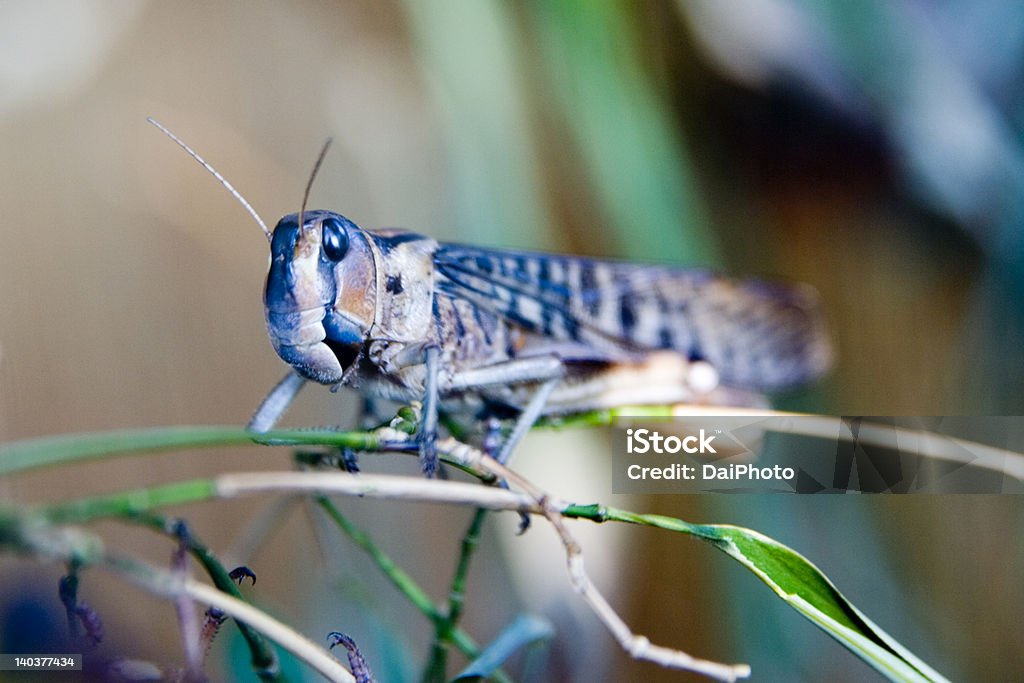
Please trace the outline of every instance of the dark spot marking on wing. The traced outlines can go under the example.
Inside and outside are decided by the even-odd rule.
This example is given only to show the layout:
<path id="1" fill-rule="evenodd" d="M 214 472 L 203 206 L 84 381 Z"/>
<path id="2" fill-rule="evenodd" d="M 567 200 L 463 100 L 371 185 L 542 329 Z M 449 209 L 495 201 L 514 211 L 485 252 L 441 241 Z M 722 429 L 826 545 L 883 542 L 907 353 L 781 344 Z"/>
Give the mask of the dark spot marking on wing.
<path id="1" fill-rule="evenodd" d="M 482 256 L 477 256 L 475 259 L 475 264 L 478 270 L 479 270 L 483 273 L 492 274 L 494 269 L 494 265 L 493 260 Z"/>
<path id="2" fill-rule="evenodd" d="M 435 337 L 439 340 L 443 338 L 443 323 L 439 305 L 440 301 L 440 297 L 434 297 L 432 304 L 432 315 L 435 333 Z"/>
<path id="3" fill-rule="evenodd" d="M 600 314 L 601 300 L 601 293 L 598 288 L 597 280 L 595 272 L 595 265 L 592 261 L 580 260 L 580 284 L 582 291 L 582 299 L 587 312 L 591 316 L 596 317 Z"/>
<path id="4" fill-rule="evenodd" d="M 454 321 L 457 338 L 456 343 L 461 343 L 465 337 L 466 333 L 466 329 L 458 306 L 454 301 L 451 308 Z"/>
<path id="5" fill-rule="evenodd" d="M 524 318 L 520 311 L 520 295 L 510 291 L 510 297 L 506 305 L 506 312 L 509 317 L 521 324 L 524 324 L 528 326 L 534 322 Z"/>
<path id="6" fill-rule="evenodd" d="M 538 259 L 539 265 L 538 278 L 540 282 L 545 285 L 550 284 L 559 284 L 552 282 L 550 267 L 551 257 L 542 257 Z"/>
<path id="7" fill-rule="evenodd" d="M 658 288 L 655 292 L 655 298 L 659 314 L 662 318 L 666 318 L 670 312 L 668 301 L 663 291 Z"/>
<path id="8" fill-rule="evenodd" d="M 560 315 L 569 338 L 574 341 L 580 341 L 581 337 L 581 328 L 577 320 L 573 317 L 560 311 L 559 315 Z"/>
<path id="9" fill-rule="evenodd" d="M 662 326 L 659 331 L 659 335 L 658 348 L 665 349 L 672 349 L 674 346 L 674 337 L 670 328 Z"/>
<path id="10" fill-rule="evenodd" d="M 554 311 L 553 306 L 543 305 L 541 309 L 542 315 L 542 334 L 547 337 L 552 337 L 552 326 Z"/>
<path id="11" fill-rule="evenodd" d="M 532 284 L 532 280 L 528 271 L 528 264 L 529 258 L 518 254 L 515 258 L 516 268 L 514 275 L 518 281 L 528 284 Z"/>
<path id="12" fill-rule="evenodd" d="M 629 337 L 636 323 L 637 318 L 632 295 L 624 294 L 620 298 L 620 308 L 619 312 L 620 316 L 620 323 L 623 335 Z"/>
<path id="13" fill-rule="evenodd" d="M 388 276 L 386 282 L 386 289 L 389 293 L 396 294 L 401 294 L 404 290 L 401 274 L 398 275 Z"/>
<path id="14" fill-rule="evenodd" d="M 671 326 L 672 322 L 679 322 L 673 320 L 668 301 L 663 291 L 655 289 L 655 301 L 661 323 L 659 329 L 657 347 L 663 349 L 674 349 L 676 346 L 676 337 Z"/>
<path id="15" fill-rule="evenodd" d="M 483 333 L 485 343 L 489 346 L 492 342 L 492 336 L 493 326 L 492 321 L 485 322 L 481 313 L 480 308 L 473 304 L 471 308 L 475 324 Z"/>

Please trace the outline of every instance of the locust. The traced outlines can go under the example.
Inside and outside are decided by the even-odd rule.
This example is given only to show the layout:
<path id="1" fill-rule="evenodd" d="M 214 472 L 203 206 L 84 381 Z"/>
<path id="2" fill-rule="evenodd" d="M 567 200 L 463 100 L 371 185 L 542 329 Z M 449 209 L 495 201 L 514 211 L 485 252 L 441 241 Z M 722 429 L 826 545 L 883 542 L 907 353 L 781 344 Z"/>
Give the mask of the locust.
<path id="1" fill-rule="evenodd" d="M 272 232 L 242 195 L 195 151 L 153 119 L 148 119 L 216 177 L 259 224 L 270 243 L 270 263 L 264 294 L 267 331 L 276 354 L 291 367 L 254 414 L 248 428 L 261 433 L 274 427 L 306 382 L 353 389 L 364 397 L 418 403 L 422 407 L 416 438 L 423 473 L 432 476 L 437 470 L 438 411 L 513 421 L 507 437 L 493 449 L 503 462 L 532 425 L 542 417 L 631 405 L 685 403 L 730 406 L 764 406 L 766 395 L 814 381 L 828 371 L 834 354 L 817 293 L 808 286 L 732 279 L 706 271 L 573 256 L 442 243 L 424 235 L 401 229 L 366 230 L 336 211 L 305 209 L 312 182 L 328 148 L 326 144 L 309 180 L 300 212 L 281 217 Z"/>

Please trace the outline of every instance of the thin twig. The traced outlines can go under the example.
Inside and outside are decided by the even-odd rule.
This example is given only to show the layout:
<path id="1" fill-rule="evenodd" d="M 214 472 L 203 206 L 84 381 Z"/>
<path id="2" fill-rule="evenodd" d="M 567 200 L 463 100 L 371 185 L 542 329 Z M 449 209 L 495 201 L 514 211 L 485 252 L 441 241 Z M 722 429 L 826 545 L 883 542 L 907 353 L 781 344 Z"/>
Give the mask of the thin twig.
<path id="1" fill-rule="evenodd" d="M 634 658 L 647 660 L 668 668 L 688 670 L 719 680 L 732 682 L 750 676 L 750 667 L 746 664 L 725 664 L 697 658 L 682 651 L 652 644 L 645 636 L 633 633 L 627 624 L 617 613 L 586 573 L 582 548 L 569 531 L 561 514 L 565 506 L 551 503 L 549 497 L 544 491 L 521 476 L 485 454 L 481 460 L 481 465 L 498 476 L 530 492 L 541 508 L 543 514 L 556 531 L 565 549 L 567 565 L 571 585 L 590 607 L 627 653 Z"/>
<path id="2" fill-rule="evenodd" d="M 38 468 L 122 454 L 217 446 L 246 445 L 254 442 L 266 445 L 323 445 L 346 446 L 356 450 L 382 451 L 394 446 L 401 451 L 408 449 L 408 436 L 393 429 L 370 432 L 339 432 L 335 430 L 279 430 L 263 434 L 254 434 L 238 427 L 218 426 L 189 426 L 116 431 L 43 437 L 0 444 L 0 476 Z M 1024 482 L 1024 454 L 972 441 L 926 431 L 893 427 L 871 423 L 862 423 L 857 439 L 864 444 L 898 449 L 925 457 L 967 464 L 998 472 Z M 578 425 L 597 426 L 614 424 L 620 418 L 692 416 L 733 417 L 798 417 L 787 428 L 774 431 L 835 439 L 852 439 L 849 430 L 840 430 L 841 418 L 755 409 L 713 408 L 690 406 L 642 406 L 600 411 L 564 418 L 544 418 L 540 426 L 561 427 Z M 399 437 L 392 443 L 382 443 L 385 436 Z"/>
<path id="3" fill-rule="evenodd" d="M 384 499 L 434 502 L 476 506 L 497 510 L 513 510 L 536 513 L 540 512 L 534 499 L 529 496 L 501 489 L 460 482 L 431 480 L 423 478 L 325 472 L 252 472 L 223 474 L 214 478 L 214 487 L 216 496 L 227 498 L 263 492 L 292 492 L 303 491 Z"/>
<path id="4" fill-rule="evenodd" d="M 379 498 L 463 504 L 492 509 L 514 510 L 544 515 L 554 526 L 566 549 L 570 579 L 573 586 L 630 655 L 639 659 L 646 659 L 665 666 L 695 671 L 723 681 L 732 681 L 749 675 L 749 667 L 745 665 L 728 665 L 698 659 L 680 651 L 651 644 L 646 638 L 634 634 L 610 606 L 583 569 L 582 554 L 579 546 L 565 528 L 559 514 L 571 504 L 552 498 L 518 474 L 504 467 L 488 456 L 465 445 L 461 455 L 474 466 L 479 466 L 527 491 L 529 495 L 501 489 L 457 482 L 377 475 L 352 475 L 344 473 L 239 473 L 218 476 L 215 487 L 218 495 L 230 497 L 259 492 L 304 490 Z M 450 444 L 444 443 L 446 452 L 451 453 Z"/>
<path id="5" fill-rule="evenodd" d="M 253 669 L 262 680 L 271 681 L 282 680 L 276 652 L 266 641 L 261 634 L 253 629 L 246 623 L 235 620 L 235 624 L 248 645 Z M 181 540 L 187 544 L 188 550 L 201 565 L 218 589 L 238 599 L 244 599 L 237 585 L 216 555 L 190 530 L 186 537 Z M 135 523 L 143 524 L 160 533 L 175 535 L 175 523 L 169 519 L 153 512 L 145 512 L 126 516 L 126 520 Z"/>
<path id="6" fill-rule="evenodd" d="M 180 596 L 218 608 L 224 613 L 253 627 L 286 649 L 330 680 L 343 683 L 354 683 L 355 679 L 347 669 L 320 646 L 285 624 L 247 603 L 191 578 L 180 578 L 135 560 L 122 557 L 107 556 L 103 565 L 149 591 L 174 599 Z"/>
<path id="7" fill-rule="evenodd" d="M 579 426 L 612 426 L 624 419 L 684 417 L 796 418 L 785 423 L 766 425 L 765 431 L 808 436 L 832 440 L 856 441 L 864 446 L 874 446 L 914 454 L 920 457 L 964 464 L 997 472 L 1024 482 L 1024 454 L 1015 451 L 931 431 L 888 425 L 862 420 L 855 436 L 841 417 L 780 411 L 758 408 L 740 408 L 688 405 L 682 404 L 669 406 L 643 406 L 608 409 L 566 417 L 545 418 L 538 425 L 543 427 L 560 428 Z"/>
<path id="8" fill-rule="evenodd" d="M 183 593 L 175 596 L 173 600 L 184 648 L 187 676 L 187 681 L 199 681 L 203 679 L 202 671 L 203 651 L 200 645 L 200 627 L 195 602 Z M 179 521 L 175 526 L 175 532 L 178 537 L 178 543 L 172 552 L 171 563 L 171 575 L 184 583 L 190 579 L 188 556 L 188 531 L 184 523 Z"/>

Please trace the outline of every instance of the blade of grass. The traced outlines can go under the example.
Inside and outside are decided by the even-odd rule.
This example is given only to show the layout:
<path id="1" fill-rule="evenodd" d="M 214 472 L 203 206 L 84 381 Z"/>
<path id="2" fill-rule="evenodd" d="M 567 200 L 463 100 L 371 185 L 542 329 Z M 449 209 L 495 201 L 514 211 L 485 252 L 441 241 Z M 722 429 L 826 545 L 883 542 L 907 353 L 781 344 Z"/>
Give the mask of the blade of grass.
<path id="1" fill-rule="evenodd" d="M 340 530 L 369 555 L 381 571 L 404 596 L 422 613 L 435 624 L 440 624 L 445 618 L 444 614 L 412 577 L 394 563 L 394 561 L 375 544 L 370 536 L 353 524 L 327 496 L 317 496 L 316 502 L 338 526 Z M 480 653 L 479 645 L 462 629 L 455 627 L 450 632 L 451 642 L 468 658 L 477 658 Z M 500 683 L 511 683 L 511 679 L 501 670 L 492 672 L 492 678 Z"/>
<path id="2" fill-rule="evenodd" d="M 31 555 L 40 561 L 58 561 L 82 568 L 94 566 L 110 570 L 152 593 L 167 598 L 185 597 L 218 608 L 226 614 L 249 624 L 331 680 L 340 681 L 353 681 L 351 674 L 323 649 L 286 625 L 244 601 L 190 578 L 184 578 L 127 556 L 111 554 L 99 536 L 79 528 L 50 525 L 34 511 L 0 508 L 0 546 Z"/>
<path id="3" fill-rule="evenodd" d="M 122 430 L 41 437 L 0 444 L 0 477 L 27 470 L 122 454 L 152 452 L 191 448 L 234 446 L 255 444 L 296 446 L 301 445 L 322 445 L 341 446 L 362 450 L 378 450 L 378 440 L 374 434 L 365 432 L 344 432 L 333 430 L 281 430 L 257 434 L 240 427 L 224 426 L 183 426 Z"/>
<path id="4" fill-rule="evenodd" d="M 253 669 L 262 680 L 283 682 L 287 680 L 279 666 L 276 653 L 261 634 L 253 629 L 247 624 L 236 619 L 235 624 L 248 646 Z M 216 555 L 191 532 L 184 540 L 190 553 L 203 567 L 217 588 L 221 591 L 239 600 L 245 600 L 238 587 Z M 127 520 L 141 524 L 165 535 L 173 535 L 173 521 L 163 516 L 152 513 L 141 513 L 127 518 Z M 178 536 L 174 536 L 178 541 L 183 540 Z"/>
<path id="5" fill-rule="evenodd" d="M 467 576 L 471 558 L 478 545 L 482 526 L 487 510 L 481 508 L 476 511 L 460 545 L 460 554 L 450 588 L 447 612 L 436 621 L 435 636 L 430 659 L 423 680 L 444 681 L 447 668 L 447 653 L 464 606 L 466 576 Z"/>
<path id="6" fill-rule="evenodd" d="M 850 602 L 814 564 L 790 548 L 753 530 L 729 525 L 696 525 L 671 517 L 641 514 L 595 505 L 571 506 L 562 512 L 567 516 L 590 519 L 595 522 L 616 521 L 655 527 L 694 536 L 711 543 L 754 573 L 789 605 L 883 675 L 894 681 L 947 681 L 943 676 L 927 665 L 871 621 Z"/>
<path id="7" fill-rule="evenodd" d="M 674 518 L 639 514 L 597 506 L 566 505 L 563 515 L 601 521 L 616 521 L 647 525 L 693 535 L 712 543 L 752 571 L 779 595 L 784 601 L 883 674 L 895 680 L 942 681 L 942 676 L 927 666 L 858 611 L 814 565 L 793 550 L 752 530 L 722 525 L 694 525 Z M 209 427 L 142 430 L 36 439 L 0 446 L 0 474 L 117 453 L 163 450 L 193 446 L 251 443 L 346 445 L 373 450 L 379 445 L 375 434 L 322 431 L 283 431 L 257 436 L 238 428 Z M 219 495 L 233 495 L 239 489 L 250 492 L 269 489 L 257 475 L 220 478 L 235 483 L 226 493 L 219 488 L 227 485 L 219 480 L 194 480 L 38 508 L 31 512 L 38 522 L 82 522 L 108 516 L 130 517 L 160 506 L 212 499 Z M 12 509 L 0 509 L 0 519 L 12 532 L 22 527 L 26 517 Z M 497 508 L 525 509 L 509 494 L 500 501 L 489 496 L 487 505 Z M 459 498 L 457 502 L 481 505 L 484 493 L 494 494 L 493 489 L 481 488 L 470 499 Z M 436 623 L 441 617 L 438 609 L 425 595 L 421 605 Z M 440 482 L 431 487 L 430 500 L 454 502 L 436 495 Z M 456 630 L 454 640 L 461 650 L 467 644 Z M 367 477 L 359 481 L 365 489 L 374 477 Z M 4 533 L 0 535 L 0 541 L 10 544 Z M 277 487 L 286 484 L 275 477 Z M 374 492 L 360 489 L 361 496 Z M 317 488 L 326 483 L 318 477 Z M 298 482 L 288 483 L 298 491 Z"/>
<path id="8" fill-rule="evenodd" d="M 670 107 L 644 63 L 642 37 L 631 14 L 632 3 L 574 1 L 526 3 L 525 10 L 539 36 L 537 58 L 544 68 L 536 72 L 546 95 L 555 104 L 571 144 L 569 148 L 579 159 L 577 173 L 589 180 L 599 209 L 594 213 L 606 223 L 591 229 L 619 237 L 615 253 L 640 260 L 686 259 L 691 264 L 707 267 L 720 263 L 720 251 L 710 230 L 691 160 Z"/>
<path id="9" fill-rule="evenodd" d="M 531 615 L 521 615 L 500 633 L 495 640 L 485 648 L 478 658 L 469 664 L 454 680 L 459 681 L 478 680 L 491 676 L 498 667 L 520 648 L 539 641 L 550 639 L 554 633 L 552 625 L 547 621 Z"/>

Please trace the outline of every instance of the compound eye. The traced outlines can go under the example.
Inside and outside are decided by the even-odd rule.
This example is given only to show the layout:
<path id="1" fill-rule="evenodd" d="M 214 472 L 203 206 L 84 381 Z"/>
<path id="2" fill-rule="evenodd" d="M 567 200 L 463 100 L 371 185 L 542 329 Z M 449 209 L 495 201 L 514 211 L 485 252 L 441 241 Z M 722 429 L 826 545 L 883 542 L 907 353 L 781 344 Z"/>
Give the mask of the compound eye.
<path id="1" fill-rule="evenodd" d="M 349 246 L 349 239 L 344 226 L 338 219 L 330 217 L 322 220 L 322 243 L 324 254 L 332 261 L 338 262 L 342 260 L 346 254 Z"/>

